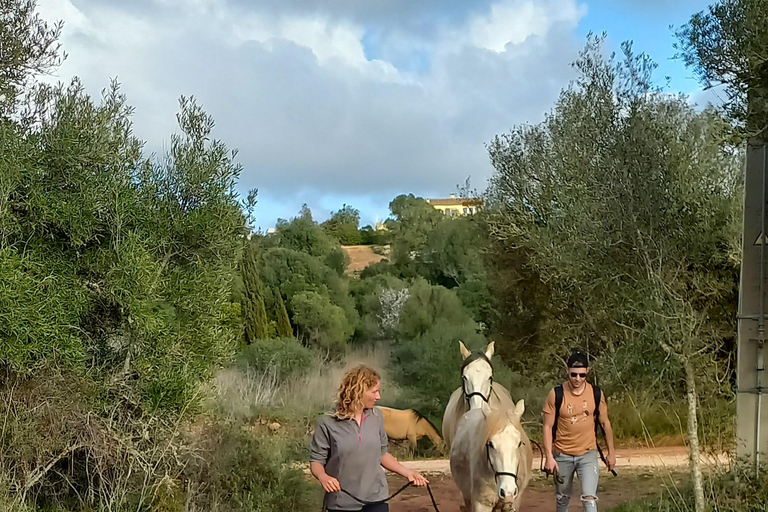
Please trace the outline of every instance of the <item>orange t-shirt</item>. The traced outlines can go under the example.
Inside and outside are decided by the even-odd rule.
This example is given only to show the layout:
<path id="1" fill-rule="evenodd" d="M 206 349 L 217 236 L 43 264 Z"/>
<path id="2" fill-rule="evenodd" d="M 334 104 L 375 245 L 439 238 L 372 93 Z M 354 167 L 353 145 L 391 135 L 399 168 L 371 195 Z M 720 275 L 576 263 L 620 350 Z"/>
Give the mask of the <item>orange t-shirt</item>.
<path id="1" fill-rule="evenodd" d="M 578 396 L 572 395 L 569 385 L 566 381 L 563 385 L 563 400 L 559 415 L 554 446 L 554 451 L 573 456 L 579 456 L 591 450 L 596 449 L 596 443 L 594 413 L 595 407 L 594 392 L 591 384 L 586 383 L 586 389 Z M 542 413 L 554 415 L 555 407 L 555 393 L 554 389 L 549 393 Z M 607 407 L 604 395 L 601 395 L 600 414 L 603 418 L 607 417 Z"/>

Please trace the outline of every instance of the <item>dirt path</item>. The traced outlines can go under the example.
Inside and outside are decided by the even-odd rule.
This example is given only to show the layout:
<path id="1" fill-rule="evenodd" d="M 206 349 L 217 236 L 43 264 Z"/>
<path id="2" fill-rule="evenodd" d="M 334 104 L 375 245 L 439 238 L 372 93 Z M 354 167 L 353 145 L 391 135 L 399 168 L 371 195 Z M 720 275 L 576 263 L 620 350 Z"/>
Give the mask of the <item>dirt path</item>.
<path id="1" fill-rule="evenodd" d="M 684 447 L 663 447 L 648 449 L 617 449 L 617 468 L 637 468 L 660 467 L 679 468 L 688 466 L 688 449 Z M 435 474 L 450 474 L 449 459 L 402 461 L 403 464 L 420 472 Z M 707 457 L 702 457 L 702 461 L 707 465 L 727 463 L 727 458 L 723 456 L 717 461 Z M 533 463 L 534 467 L 540 467 L 540 459 L 535 456 Z"/>
<path id="2" fill-rule="evenodd" d="M 666 447 L 654 449 L 619 449 L 617 455 L 617 467 L 618 477 L 612 477 L 603 468 L 598 492 L 602 510 L 608 509 L 623 503 L 659 493 L 664 486 L 672 485 L 682 477 L 687 469 L 687 449 L 683 447 Z M 428 475 L 440 512 L 459 512 L 462 499 L 460 492 L 451 478 L 448 460 L 403 461 L 408 466 Z M 546 479 L 537 471 L 524 495 L 522 512 L 549 512 L 554 510 L 554 493 L 551 479 Z M 427 490 L 410 487 L 390 503 L 391 512 L 434 512 Z M 405 482 L 398 475 L 388 475 L 391 492 L 399 489 Z M 579 498 L 571 500 L 570 510 L 580 511 L 582 507 Z M 573 497 L 578 497 L 580 493 L 578 479 L 574 483 Z M 725 462 L 724 458 L 719 461 L 704 460 L 709 465 Z M 539 468 L 539 459 L 535 458 L 534 467 Z"/>

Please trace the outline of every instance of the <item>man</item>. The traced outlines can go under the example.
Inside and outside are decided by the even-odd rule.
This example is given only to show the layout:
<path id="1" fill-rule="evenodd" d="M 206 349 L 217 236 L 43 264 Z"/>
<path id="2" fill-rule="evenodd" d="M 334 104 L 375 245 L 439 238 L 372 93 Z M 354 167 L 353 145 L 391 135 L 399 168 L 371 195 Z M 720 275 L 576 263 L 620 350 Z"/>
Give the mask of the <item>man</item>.
<path id="1" fill-rule="evenodd" d="M 609 419 L 604 395 L 598 389 L 585 381 L 589 370 L 589 359 L 584 353 L 575 352 L 568 360 L 568 379 L 550 392 L 543 410 L 543 445 L 546 459 L 545 470 L 550 473 L 558 473 L 555 479 L 556 501 L 556 512 L 567 512 L 572 490 L 574 473 L 578 474 L 582 492 L 581 498 L 585 512 L 597 512 L 597 492 L 599 473 L 599 465 L 596 434 L 596 420 L 601 424 L 605 434 L 607 448 L 605 462 L 609 470 L 613 470 L 616 463 L 612 429 Z M 556 402 L 560 402 L 559 413 L 556 414 Z M 596 402 L 596 397 L 599 401 L 599 410 Z"/>

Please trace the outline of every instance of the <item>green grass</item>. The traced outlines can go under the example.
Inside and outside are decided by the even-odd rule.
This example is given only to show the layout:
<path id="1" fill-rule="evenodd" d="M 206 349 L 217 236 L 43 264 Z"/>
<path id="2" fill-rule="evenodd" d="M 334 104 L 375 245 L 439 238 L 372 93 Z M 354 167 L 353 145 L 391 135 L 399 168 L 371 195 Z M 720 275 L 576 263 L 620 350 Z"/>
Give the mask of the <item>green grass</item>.
<path id="1" fill-rule="evenodd" d="M 729 470 L 705 475 L 704 490 L 705 501 L 710 511 L 717 512 L 765 512 L 768 508 L 768 466 L 764 467 L 759 477 L 755 475 L 754 468 L 750 465 L 741 463 L 735 465 Z M 688 478 L 678 485 L 669 486 L 658 496 L 635 501 L 620 505 L 613 510 L 620 512 L 691 512 L 695 510 L 693 489 Z"/>

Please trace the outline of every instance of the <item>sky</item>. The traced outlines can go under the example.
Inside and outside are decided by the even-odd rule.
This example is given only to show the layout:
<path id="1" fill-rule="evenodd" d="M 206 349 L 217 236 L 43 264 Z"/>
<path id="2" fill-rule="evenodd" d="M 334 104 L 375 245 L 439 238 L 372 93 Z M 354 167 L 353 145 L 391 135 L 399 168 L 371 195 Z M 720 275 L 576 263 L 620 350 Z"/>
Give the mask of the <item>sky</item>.
<path id="1" fill-rule="evenodd" d="M 193 96 L 216 121 L 213 136 L 238 151 L 237 161 L 243 166 L 238 192 L 259 188 L 256 225 L 266 231 L 280 218 L 291 218 L 305 202 L 320 221 L 346 204 L 361 210 L 362 225 L 387 218 L 389 202 L 399 194 L 408 193 L 427 198 L 446 197 L 469 178 L 473 187 L 483 191 L 493 171 L 484 144 L 519 124 L 540 122 L 574 74 L 571 65 L 590 33 L 608 33 L 608 51 L 618 50 L 622 40 L 633 40 L 635 52 L 646 52 L 659 64 L 655 80 L 670 91 L 688 94 L 699 104 L 708 100 L 691 73 L 674 55 L 674 31 L 708 3 L 700 0 L 211 0 L 38 0 L 38 11 L 45 21 L 64 21 L 61 42 L 69 57 L 50 80 L 67 82 L 77 75 L 89 93 L 98 97 L 111 80 L 116 78 L 134 109 L 134 133 L 146 141 L 145 152 L 161 154 L 167 150 L 171 134 L 178 131 L 175 117 L 179 96 Z"/>

